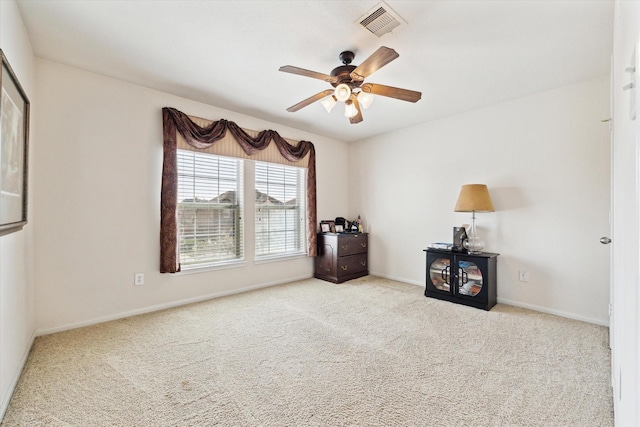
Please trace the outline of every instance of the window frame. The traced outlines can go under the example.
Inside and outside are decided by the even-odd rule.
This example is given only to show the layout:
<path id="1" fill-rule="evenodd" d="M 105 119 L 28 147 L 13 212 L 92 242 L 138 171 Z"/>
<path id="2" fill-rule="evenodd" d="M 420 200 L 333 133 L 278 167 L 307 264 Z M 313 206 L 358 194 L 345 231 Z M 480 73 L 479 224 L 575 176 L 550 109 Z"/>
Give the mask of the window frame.
<path id="1" fill-rule="evenodd" d="M 182 271 L 189 271 L 206 268 L 215 268 L 245 263 L 244 216 L 244 160 L 239 158 L 222 156 L 215 154 L 199 152 L 189 150 L 177 149 L 178 176 L 178 187 L 176 207 L 176 214 L 178 226 L 177 237 L 178 255 Z M 223 225 L 225 213 L 231 210 L 237 211 L 232 217 L 232 238 L 235 242 L 230 253 L 235 254 L 229 257 L 220 252 L 200 262 L 190 262 L 182 257 L 187 253 L 182 249 L 186 246 L 184 241 L 186 232 L 183 223 L 186 205 L 196 211 L 192 214 L 194 219 L 193 232 L 186 235 L 197 241 L 199 236 L 206 236 L 207 232 L 197 234 L 199 211 L 211 212 L 204 215 L 205 219 L 217 216 L 217 224 L 213 223 L 214 232 L 208 234 L 210 241 L 217 236 L 225 237 Z M 205 186 L 214 182 L 218 183 L 217 195 L 207 203 L 204 198 L 200 203 L 195 188 L 189 201 L 180 201 L 182 192 L 185 187 L 197 185 L 195 181 L 199 176 L 201 180 L 200 185 Z M 192 175 L 179 166 L 186 156 L 192 157 L 195 165 L 197 158 L 214 158 L 217 163 L 217 174 L 207 176 L 206 171 L 198 171 L 194 166 Z M 232 190 L 221 192 L 220 187 L 220 182 L 232 183 L 235 191 L 235 203 L 209 203 Z M 235 177 L 230 181 L 228 176 L 221 176 L 220 171 L 221 161 L 226 169 L 233 163 L 235 168 Z M 193 178 L 193 182 L 183 181 L 185 177 Z M 213 215 L 213 212 L 220 212 L 220 215 Z M 199 254 L 194 253 L 194 257 Z"/>
<path id="2" fill-rule="evenodd" d="M 253 189 L 257 197 L 259 192 L 267 196 L 267 200 L 273 198 L 282 204 L 258 204 L 256 201 L 253 210 L 254 216 L 253 220 L 254 226 L 254 260 L 258 262 L 308 256 L 308 237 L 306 220 L 307 214 L 306 200 L 307 196 L 307 177 L 306 168 L 257 160 L 253 162 L 254 182 Z M 259 210 L 265 209 L 270 212 L 284 212 L 284 230 L 278 229 L 263 231 L 259 230 Z M 259 253 L 259 234 L 270 236 L 273 233 L 284 233 L 284 251 L 271 250 Z M 287 204 L 294 199 L 280 200 L 274 197 L 273 193 L 269 194 L 268 187 L 266 193 L 258 189 L 266 186 L 283 187 L 279 193 L 281 198 L 287 199 L 287 186 L 291 187 L 291 182 L 286 179 L 286 173 L 295 173 L 295 205 Z M 293 250 L 286 250 L 287 244 L 287 233 L 293 231 L 287 227 L 287 211 L 296 211 L 294 222 Z M 282 181 L 269 180 L 269 168 L 281 169 L 284 177 Z M 267 181 L 259 181 L 259 177 L 263 177 L 266 172 L 259 172 L 259 168 L 266 168 Z"/>

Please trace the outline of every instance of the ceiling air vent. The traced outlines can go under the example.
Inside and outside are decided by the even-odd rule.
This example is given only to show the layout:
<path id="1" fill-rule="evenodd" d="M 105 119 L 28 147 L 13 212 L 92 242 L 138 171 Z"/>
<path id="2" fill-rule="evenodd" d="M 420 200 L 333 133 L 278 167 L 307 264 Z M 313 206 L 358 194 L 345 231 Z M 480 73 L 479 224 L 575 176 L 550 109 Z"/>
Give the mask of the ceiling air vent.
<path id="1" fill-rule="evenodd" d="M 390 32 L 402 24 L 403 23 L 407 23 L 398 15 L 385 3 L 381 2 L 364 15 L 359 18 L 356 22 L 378 37 Z"/>

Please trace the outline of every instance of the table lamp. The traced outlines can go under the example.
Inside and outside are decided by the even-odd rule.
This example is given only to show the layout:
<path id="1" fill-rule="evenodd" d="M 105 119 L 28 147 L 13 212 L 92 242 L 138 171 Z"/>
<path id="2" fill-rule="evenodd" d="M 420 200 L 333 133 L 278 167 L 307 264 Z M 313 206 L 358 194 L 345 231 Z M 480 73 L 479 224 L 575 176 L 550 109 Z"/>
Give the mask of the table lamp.
<path id="1" fill-rule="evenodd" d="M 476 230 L 475 217 L 475 212 L 495 212 L 486 184 L 467 184 L 462 186 L 454 211 L 457 212 L 472 212 L 472 224 L 470 232 L 468 234 L 468 238 L 464 243 L 464 247 L 472 254 L 477 254 L 481 253 L 485 246 L 484 241 L 478 237 Z"/>

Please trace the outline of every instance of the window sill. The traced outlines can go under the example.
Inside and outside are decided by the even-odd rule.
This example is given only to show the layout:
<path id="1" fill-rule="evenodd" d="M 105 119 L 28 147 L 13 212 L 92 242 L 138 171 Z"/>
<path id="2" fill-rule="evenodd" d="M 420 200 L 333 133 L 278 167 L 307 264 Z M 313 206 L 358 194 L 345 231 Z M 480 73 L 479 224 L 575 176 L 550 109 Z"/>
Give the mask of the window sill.
<path id="1" fill-rule="evenodd" d="M 242 260 L 243 261 L 237 261 L 221 264 L 216 265 L 210 264 L 194 267 L 184 269 L 177 273 L 170 275 L 173 276 L 177 276 L 208 272 L 213 271 L 228 269 L 236 268 L 240 268 L 246 266 L 246 261 Z"/>
<path id="2" fill-rule="evenodd" d="M 287 261 L 303 258 L 308 258 L 308 255 L 305 253 L 301 254 L 298 254 L 278 256 L 274 256 L 266 257 L 256 258 L 254 262 L 256 264 L 263 264 L 270 263 L 274 262 Z"/>

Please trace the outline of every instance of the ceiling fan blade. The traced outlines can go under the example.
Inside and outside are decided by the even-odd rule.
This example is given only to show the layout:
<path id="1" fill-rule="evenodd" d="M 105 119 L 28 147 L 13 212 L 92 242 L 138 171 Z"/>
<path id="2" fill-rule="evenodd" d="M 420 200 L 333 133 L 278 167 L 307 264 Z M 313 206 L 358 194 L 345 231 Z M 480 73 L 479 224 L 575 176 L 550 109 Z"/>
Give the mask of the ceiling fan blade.
<path id="1" fill-rule="evenodd" d="M 366 83 L 361 86 L 362 91 L 373 94 L 402 100 L 414 103 L 421 99 L 421 92 L 377 84 L 370 83 Z"/>
<path id="2" fill-rule="evenodd" d="M 293 66 L 288 65 L 286 66 L 279 67 L 279 71 L 300 75 L 304 76 L 319 79 L 331 83 L 338 81 L 336 77 L 325 74 Z"/>
<path id="3" fill-rule="evenodd" d="M 286 109 L 290 112 L 295 112 L 329 95 L 333 94 L 334 90 L 332 89 L 327 89 L 308 98 Z"/>
<path id="4" fill-rule="evenodd" d="M 384 46 L 382 46 L 377 50 L 363 62 L 352 71 L 350 75 L 353 80 L 362 81 L 368 76 L 400 56 L 395 50 Z"/>
<path id="5" fill-rule="evenodd" d="M 354 105 L 357 111 L 357 114 L 349 119 L 351 124 L 355 124 L 359 123 L 363 121 L 363 115 L 362 117 L 361 109 L 356 97 L 352 95 L 351 99 L 352 99 Z"/>

